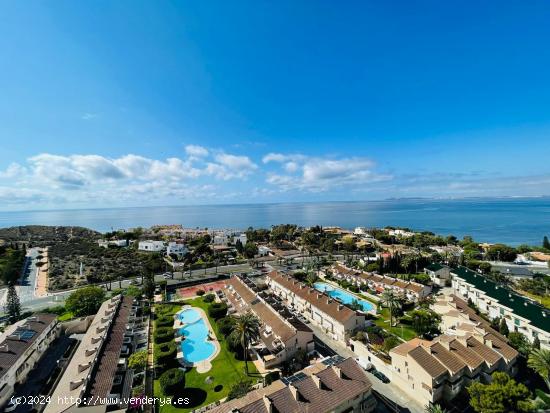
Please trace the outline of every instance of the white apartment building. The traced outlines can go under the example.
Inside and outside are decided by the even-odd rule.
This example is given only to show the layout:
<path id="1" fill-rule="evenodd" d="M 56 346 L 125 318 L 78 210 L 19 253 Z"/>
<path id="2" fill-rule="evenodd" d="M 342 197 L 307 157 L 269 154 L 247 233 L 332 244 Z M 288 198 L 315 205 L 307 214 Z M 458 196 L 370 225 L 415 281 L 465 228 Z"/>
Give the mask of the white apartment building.
<path id="1" fill-rule="evenodd" d="M 169 242 L 166 248 L 166 255 L 172 255 L 170 254 L 176 255 L 179 259 L 183 258 L 188 251 L 187 247 L 183 243 Z"/>
<path id="2" fill-rule="evenodd" d="M 365 316 L 340 303 L 327 295 L 309 287 L 289 276 L 274 271 L 269 273 L 267 279 L 269 286 L 275 295 L 279 296 L 286 304 L 321 328 L 335 340 L 346 341 L 358 328 L 362 328 L 365 323 Z"/>
<path id="3" fill-rule="evenodd" d="M 46 351 L 52 342 L 58 337 L 60 329 L 59 329 L 56 315 L 52 314 L 36 314 L 7 327 L 0 337 L 0 406 L 4 406 L 10 399 L 14 391 L 14 387 L 18 384 L 25 382 L 28 374 Z"/>
<path id="4" fill-rule="evenodd" d="M 505 287 L 494 282 L 480 274 L 464 267 L 460 267 L 451 270 L 453 289 L 458 296 L 470 300 L 485 314 L 491 319 L 499 317 L 505 320 L 509 330 L 523 333 L 531 343 L 538 336 L 542 348 L 550 348 L 550 311 L 538 304 L 520 295 Z"/>

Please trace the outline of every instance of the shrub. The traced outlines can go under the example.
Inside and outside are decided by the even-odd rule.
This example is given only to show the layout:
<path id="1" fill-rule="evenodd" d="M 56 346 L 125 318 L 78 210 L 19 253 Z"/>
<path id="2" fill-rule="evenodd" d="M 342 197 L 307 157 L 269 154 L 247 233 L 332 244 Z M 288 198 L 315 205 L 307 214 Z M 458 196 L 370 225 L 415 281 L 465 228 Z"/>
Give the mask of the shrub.
<path id="1" fill-rule="evenodd" d="M 155 329 L 154 337 L 154 341 L 156 344 L 160 344 L 171 341 L 174 337 L 174 329 L 170 327 L 160 327 Z"/>
<path id="2" fill-rule="evenodd" d="M 196 292 L 197 296 L 203 296 L 205 293 L 205 291 L 203 290 L 199 290 Z"/>
<path id="3" fill-rule="evenodd" d="M 147 362 L 148 354 L 147 350 L 142 350 L 135 353 L 131 354 L 128 360 L 128 362 L 129 368 L 133 369 L 136 371 L 143 371 L 147 365 Z"/>
<path id="4" fill-rule="evenodd" d="M 174 318 L 170 316 L 164 315 L 163 315 L 156 319 L 156 326 L 157 328 L 162 327 L 166 327 L 173 326 L 174 324 Z"/>
<path id="5" fill-rule="evenodd" d="M 213 303 L 209 306 L 208 311 L 208 313 L 210 317 L 214 318 L 216 320 L 225 317 L 227 313 L 228 308 L 227 304 L 223 303 Z"/>
<path id="6" fill-rule="evenodd" d="M 215 299 L 215 295 L 213 294 L 206 294 L 203 299 L 204 302 L 208 303 L 212 303 Z"/>
<path id="7" fill-rule="evenodd" d="M 72 312 L 76 317 L 85 316 L 97 313 L 98 310 L 105 298 L 105 292 L 100 287 L 90 286 L 77 290 L 69 295 L 65 303 L 66 310 Z"/>
<path id="8" fill-rule="evenodd" d="M 231 317 L 227 316 L 217 320 L 219 331 L 224 337 L 226 337 L 232 332 L 233 326 L 232 320 Z"/>
<path id="9" fill-rule="evenodd" d="M 164 343 L 156 346 L 154 353 L 155 360 L 157 364 L 164 365 L 171 362 L 175 359 L 177 351 L 175 342 L 171 341 L 170 342 Z"/>
<path id="10" fill-rule="evenodd" d="M 159 381 L 162 391 L 164 395 L 173 395 L 178 389 L 184 387 L 185 373 L 178 368 L 172 368 L 163 373 L 160 377 Z"/>
<path id="11" fill-rule="evenodd" d="M 277 380 L 280 378 L 280 374 L 279 371 L 272 371 L 265 376 L 265 381 L 266 385 L 268 385 Z"/>
<path id="12" fill-rule="evenodd" d="M 252 386 L 252 382 L 246 379 L 240 379 L 240 380 L 232 384 L 228 394 L 227 399 L 230 400 L 242 397 L 248 393 L 251 390 Z"/>

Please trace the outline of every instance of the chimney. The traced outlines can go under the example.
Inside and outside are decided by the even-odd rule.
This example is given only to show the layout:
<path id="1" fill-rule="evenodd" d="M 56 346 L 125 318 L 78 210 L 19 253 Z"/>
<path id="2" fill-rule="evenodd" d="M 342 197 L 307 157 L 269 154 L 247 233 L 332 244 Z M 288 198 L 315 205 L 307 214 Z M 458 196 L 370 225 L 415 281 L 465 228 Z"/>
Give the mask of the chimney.
<path id="1" fill-rule="evenodd" d="M 337 309 L 339 310 L 337 311 L 341 311 L 342 310 L 344 306 L 341 304 L 339 304 Z"/>
<path id="2" fill-rule="evenodd" d="M 84 378 L 80 378 L 80 379 L 73 381 L 70 382 L 70 390 L 74 390 L 81 386 L 84 382 Z"/>
<path id="3" fill-rule="evenodd" d="M 320 388 L 321 390 L 322 384 L 320 378 L 315 374 L 312 374 L 311 377 L 313 381 L 319 390 Z"/>
<path id="4" fill-rule="evenodd" d="M 106 329 L 106 326 L 98 326 L 96 329 L 96 333 L 98 333 L 98 334 L 102 332 Z"/>
<path id="5" fill-rule="evenodd" d="M 335 365 L 332 366 L 332 367 L 335 373 L 337 374 L 338 378 L 342 379 L 343 377 L 342 371 L 340 367 Z"/>
<path id="6" fill-rule="evenodd" d="M 85 370 L 89 368 L 91 366 L 91 362 L 90 362 L 83 364 L 79 364 L 78 367 L 78 372 L 80 373 Z"/>
<path id="7" fill-rule="evenodd" d="M 102 323 L 106 323 L 110 321 L 110 318 L 108 317 L 102 317 L 101 320 Z"/>
<path id="8" fill-rule="evenodd" d="M 95 347 L 90 349 L 91 348 L 86 349 L 85 354 L 86 358 L 87 357 L 93 354 L 97 351 L 97 347 Z"/>
<path id="9" fill-rule="evenodd" d="M 299 401 L 300 398 L 298 389 L 292 384 L 289 384 L 289 390 L 290 390 L 292 395 L 296 401 Z"/>
<path id="10" fill-rule="evenodd" d="M 450 351 L 450 341 L 444 340 L 442 340 L 438 342 L 447 350 Z"/>
<path id="11" fill-rule="evenodd" d="M 3 343 L 5 344 L 0 345 L 0 352 L 7 352 L 5 353 L 9 352 L 9 348 L 8 343 Z"/>
<path id="12" fill-rule="evenodd" d="M 267 395 L 264 395 L 263 397 L 263 401 L 267 412 L 269 413 L 273 413 L 273 404 L 272 402 Z"/>
<path id="13" fill-rule="evenodd" d="M 490 348 L 493 348 L 493 341 L 489 339 L 488 339 L 486 340 L 485 340 L 484 344 Z"/>
<path id="14" fill-rule="evenodd" d="M 94 338 L 93 336 L 91 340 L 92 344 L 95 344 L 102 340 L 102 337 L 100 336 L 95 336 Z"/>

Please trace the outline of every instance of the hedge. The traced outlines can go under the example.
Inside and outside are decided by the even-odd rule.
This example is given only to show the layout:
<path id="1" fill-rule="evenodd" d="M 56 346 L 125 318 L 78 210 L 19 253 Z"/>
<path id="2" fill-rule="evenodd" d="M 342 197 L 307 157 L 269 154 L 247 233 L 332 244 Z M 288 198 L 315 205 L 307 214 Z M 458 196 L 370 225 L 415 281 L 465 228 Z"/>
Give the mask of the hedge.
<path id="1" fill-rule="evenodd" d="M 203 298 L 203 301 L 207 303 L 212 303 L 215 299 L 215 295 L 211 293 L 208 293 L 210 294 L 206 294 Z"/>
<path id="2" fill-rule="evenodd" d="M 183 371 L 178 368 L 172 368 L 163 373 L 160 377 L 159 380 L 162 391 L 164 395 L 172 395 L 179 389 L 184 387 L 185 375 Z"/>
<path id="3" fill-rule="evenodd" d="M 217 320 L 219 331 L 224 337 L 226 337 L 232 332 L 233 328 L 233 322 L 231 317 L 227 316 Z"/>
<path id="4" fill-rule="evenodd" d="M 154 336 L 154 341 L 156 344 L 160 344 L 171 341 L 174 337 L 174 329 L 171 327 L 160 327 L 155 329 Z"/>
<path id="5" fill-rule="evenodd" d="M 163 365 L 171 362 L 176 359 L 177 349 L 176 345 L 174 341 L 169 342 L 165 343 L 155 346 L 154 357 L 155 355 L 155 361 L 159 364 Z"/>
<path id="6" fill-rule="evenodd" d="M 223 303 L 213 303 L 209 306 L 208 311 L 208 315 L 216 320 L 222 318 L 226 316 L 228 309 L 228 308 L 227 304 Z"/>
<path id="7" fill-rule="evenodd" d="M 174 318 L 171 316 L 161 316 L 157 318 L 156 322 L 156 326 L 157 328 L 162 327 L 172 327 L 174 324 Z"/>

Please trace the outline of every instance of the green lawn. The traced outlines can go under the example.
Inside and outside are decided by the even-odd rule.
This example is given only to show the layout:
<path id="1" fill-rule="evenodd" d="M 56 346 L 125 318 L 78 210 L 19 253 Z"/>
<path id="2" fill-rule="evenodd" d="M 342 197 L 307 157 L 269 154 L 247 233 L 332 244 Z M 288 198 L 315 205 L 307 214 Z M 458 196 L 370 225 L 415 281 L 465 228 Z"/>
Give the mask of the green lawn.
<path id="1" fill-rule="evenodd" d="M 209 317 L 210 323 L 220 343 L 220 352 L 216 358 L 212 361 L 212 369 L 206 373 L 200 374 L 194 368 L 185 374 L 185 388 L 197 388 L 205 390 L 207 393 L 206 399 L 201 405 L 190 408 L 178 408 L 170 405 L 160 406 L 161 413 L 188 412 L 226 397 L 232 384 L 238 381 L 240 377 L 245 377 L 244 366 L 244 362 L 236 359 L 234 355 L 229 349 L 224 337 L 219 333 L 217 323 Z M 202 296 L 183 303 L 202 308 L 207 314 L 208 304 L 204 302 Z M 154 386 L 154 393 L 155 397 L 165 397 L 161 391 L 159 382 L 155 379 Z M 250 373 L 258 373 L 253 363 L 248 362 Z M 212 384 L 206 384 L 205 379 L 209 376 L 213 378 Z M 220 391 L 215 392 L 214 388 L 219 385 L 223 386 Z M 176 312 L 182 307 L 174 306 Z M 254 380 L 254 376 L 250 379 Z"/>
<path id="2" fill-rule="evenodd" d="M 374 321 L 376 325 L 390 332 L 406 341 L 410 340 L 418 336 L 411 326 L 399 323 L 395 326 L 390 328 L 389 313 L 389 308 L 382 308 L 381 312 L 379 313 L 378 318 Z"/>
<path id="3" fill-rule="evenodd" d="M 70 319 L 74 318 L 74 314 L 72 312 L 68 311 L 58 316 L 58 319 L 60 322 L 65 321 L 72 320 Z"/>

